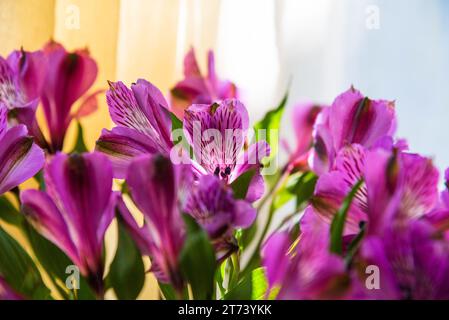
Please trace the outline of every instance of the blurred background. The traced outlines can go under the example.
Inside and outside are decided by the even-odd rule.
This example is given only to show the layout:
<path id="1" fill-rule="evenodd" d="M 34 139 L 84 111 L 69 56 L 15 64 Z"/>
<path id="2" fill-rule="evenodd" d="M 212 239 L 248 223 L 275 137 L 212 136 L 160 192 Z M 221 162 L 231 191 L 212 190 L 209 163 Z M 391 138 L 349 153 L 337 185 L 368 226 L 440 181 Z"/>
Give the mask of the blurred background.
<path id="1" fill-rule="evenodd" d="M 4 56 L 14 49 L 36 50 L 52 37 L 70 49 L 87 47 L 99 65 L 99 75 L 94 89 L 106 87 L 106 80 L 122 80 L 128 84 L 140 77 L 148 79 L 166 93 L 181 78 L 183 56 L 192 45 L 195 49 L 201 66 L 205 68 L 206 50 L 215 49 L 218 74 L 235 82 L 242 89 L 242 97 L 248 108 L 253 122 L 263 116 L 265 112 L 276 105 L 290 84 L 290 98 L 281 134 L 293 143 L 294 139 L 289 116 L 295 103 L 308 98 L 323 103 L 331 103 L 333 98 L 353 85 L 371 98 L 381 98 L 396 100 L 399 123 L 398 136 L 407 138 L 412 150 L 434 158 L 436 164 L 441 170 L 449 166 L 449 34 L 449 1 L 443 0 L 250 0 L 0 0 L 0 54 Z M 83 121 L 88 145 L 92 148 L 102 128 L 111 126 L 106 105 L 103 101 L 98 112 Z M 148 289 L 146 297 L 156 297 Z"/>

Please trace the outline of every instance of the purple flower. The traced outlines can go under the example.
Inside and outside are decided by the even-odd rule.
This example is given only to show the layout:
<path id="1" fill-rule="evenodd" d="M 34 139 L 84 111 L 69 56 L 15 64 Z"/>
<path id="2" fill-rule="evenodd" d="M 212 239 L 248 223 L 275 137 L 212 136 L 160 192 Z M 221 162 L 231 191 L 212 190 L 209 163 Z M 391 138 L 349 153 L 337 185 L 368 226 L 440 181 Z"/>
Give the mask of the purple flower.
<path id="1" fill-rule="evenodd" d="M 396 128 L 396 124 L 394 108 L 394 102 L 382 100 L 371 100 L 363 96 L 360 92 L 353 88 L 347 91 L 336 98 L 331 107 L 323 110 L 316 120 L 314 131 L 314 151 L 310 159 L 311 165 L 315 172 L 319 174 L 325 173 L 332 169 L 335 158 L 340 149 L 349 144 L 359 144 L 368 149 L 375 146 L 381 142 L 385 143 L 385 138 L 391 138 Z"/>
<path id="2" fill-rule="evenodd" d="M 52 41 L 47 44 L 44 48 L 44 52 L 48 62 L 48 66 L 41 96 L 44 112 L 50 134 L 52 151 L 57 151 L 62 150 L 65 135 L 73 116 L 71 112 L 73 104 L 88 91 L 95 81 L 98 72 L 96 62 L 91 58 L 86 50 L 78 50 L 69 54 L 62 45 Z"/>
<path id="3" fill-rule="evenodd" d="M 13 110 L 17 108 L 36 108 L 41 90 L 43 86 L 46 66 L 46 60 L 42 51 L 28 52 L 22 50 L 20 51 L 13 51 L 6 60 L 0 57 L 0 100 L 9 110 Z"/>
<path id="4" fill-rule="evenodd" d="M 323 106 L 310 102 L 309 102 L 299 104 L 294 107 L 292 123 L 296 141 L 296 145 L 294 150 L 290 154 L 289 162 L 291 167 L 301 166 L 305 162 L 309 152 L 313 145 L 313 130 L 316 119 L 320 112 L 328 106 Z"/>
<path id="5" fill-rule="evenodd" d="M 8 110 L 8 114 L 11 124 L 23 124 L 27 126 L 30 134 L 34 136 L 37 143 L 43 147 L 47 146 L 45 140 L 35 118 L 36 111 L 39 101 L 39 97 L 44 83 L 47 65 L 47 59 L 42 51 L 28 52 L 22 50 L 18 51 L 13 51 L 6 60 L 0 57 L 0 103 L 4 104 Z"/>
<path id="6" fill-rule="evenodd" d="M 381 282 L 379 290 L 365 290 L 366 298 L 395 299 L 449 299 L 449 247 L 446 239 L 442 238 L 434 227 L 424 220 L 408 220 L 406 224 L 389 226 L 382 236 L 373 235 L 364 240 L 357 263 L 363 265 L 376 265 L 379 269 Z"/>
<path id="7" fill-rule="evenodd" d="M 392 216 L 400 220 L 411 218 L 415 219 L 423 216 L 433 208 L 437 200 L 437 192 L 438 172 L 429 159 L 415 154 L 401 152 L 396 149 L 392 151 L 379 148 L 367 152 L 361 145 L 353 144 L 342 148 L 336 157 L 334 169 L 327 173 L 322 174 L 318 180 L 312 204 L 314 210 L 330 223 L 335 213 L 341 205 L 343 200 L 358 180 L 364 179 L 365 183 L 358 191 L 351 206 L 346 223 L 346 230 L 350 235 L 358 232 L 360 222 L 367 221 L 370 232 L 379 232 L 388 222 Z"/>
<path id="8" fill-rule="evenodd" d="M 0 275 L 0 301 L 3 300 L 22 300 L 23 298 L 12 289 Z"/>
<path id="9" fill-rule="evenodd" d="M 197 185 L 188 197 L 184 211 L 191 215 L 207 232 L 214 244 L 220 259 L 224 258 L 238 248 L 233 233 L 238 228 L 247 228 L 253 223 L 256 217 L 256 211 L 247 201 L 234 199 L 232 190 L 216 177 L 209 175 L 205 175 L 200 178 Z"/>
<path id="10" fill-rule="evenodd" d="M 140 79 L 128 89 L 122 82 L 109 82 L 110 88 L 106 94 L 110 114 L 112 119 L 117 126 L 111 130 L 104 129 L 97 143 L 96 149 L 108 155 L 112 162 L 114 167 L 114 175 L 117 179 L 126 177 L 127 168 L 131 160 L 139 155 L 160 153 L 168 156 L 173 145 L 171 138 L 171 123 L 167 112 L 168 106 L 162 94 L 155 86 L 143 79 Z"/>
<path id="11" fill-rule="evenodd" d="M 104 289 L 102 285 L 103 273 L 102 251 L 105 232 L 113 218 L 117 195 L 112 192 L 112 169 L 108 160 L 104 155 L 97 153 L 67 155 L 58 152 L 45 168 L 44 174 L 47 191 L 27 190 L 21 193 L 21 198 L 24 214 L 44 236 L 57 245 L 79 267 L 81 272 L 88 280 L 97 293 L 101 295 Z"/>
<path id="12" fill-rule="evenodd" d="M 309 209 L 305 213 L 301 221 L 301 234 L 298 241 L 292 240 L 287 232 L 272 235 L 265 244 L 262 255 L 270 287 L 281 286 L 277 298 L 280 299 L 339 299 L 351 297 L 358 283 L 353 284 L 352 274 L 347 274 L 343 258 L 329 252 L 329 225 L 323 222 L 314 212 Z"/>
<path id="13" fill-rule="evenodd" d="M 216 101 L 232 98 L 238 98 L 238 89 L 232 82 L 219 79 L 216 74 L 215 67 L 214 55 L 212 51 L 208 51 L 208 72 L 206 76 L 202 74 L 198 65 L 193 48 L 185 55 L 184 64 L 184 79 L 176 84 L 171 91 L 171 105 L 174 113 L 181 119 L 183 118 L 185 109 L 194 104 L 210 104 Z"/>
<path id="14" fill-rule="evenodd" d="M 429 220 L 436 228 L 442 231 L 446 231 L 449 230 L 449 167 L 445 172 L 445 190 L 441 192 L 439 200 L 434 208 L 427 214 L 425 218 Z"/>
<path id="15" fill-rule="evenodd" d="M 130 164 L 128 172 L 127 181 L 132 199 L 144 216 L 143 226 L 139 226 L 127 208 L 123 200 L 119 201 L 119 211 L 138 246 L 143 254 L 151 257 L 152 269 L 159 281 L 171 283 L 176 289 L 181 290 L 183 286 L 183 282 L 179 268 L 178 258 L 182 248 L 185 234 L 184 226 L 180 210 L 180 200 L 178 194 L 182 188 L 183 180 L 188 177 L 189 168 L 179 165 L 173 165 L 170 159 L 158 154 L 153 156 L 148 155 L 139 157 Z"/>
<path id="16" fill-rule="evenodd" d="M 260 198 L 264 191 L 264 183 L 260 172 L 261 162 L 263 158 L 269 155 L 270 150 L 268 145 L 264 140 L 251 145 L 242 153 L 248 128 L 248 114 L 246 109 L 240 101 L 233 99 L 211 104 L 194 104 L 186 110 L 184 118 L 184 127 L 185 135 L 193 149 L 197 162 L 202 168 L 203 174 L 213 174 L 227 183 L 231 183 L 244 172 L 252 169 L 256 170 L 256 175 L 252 178 L 246 199 L 251 202 Z"/>
<path id="17" fill-rule="evenodd" d="M 44 152 L 33 142 L 33 138 L 27 135 L 27 128 L 23 125 L 18 125 L 8 129 L 7 118 L 8 111 L 4 104 L 0 103 L 0 195 L 14 188 L 35 175 L 41 169 L 44 164 L 45 158 Z"/>

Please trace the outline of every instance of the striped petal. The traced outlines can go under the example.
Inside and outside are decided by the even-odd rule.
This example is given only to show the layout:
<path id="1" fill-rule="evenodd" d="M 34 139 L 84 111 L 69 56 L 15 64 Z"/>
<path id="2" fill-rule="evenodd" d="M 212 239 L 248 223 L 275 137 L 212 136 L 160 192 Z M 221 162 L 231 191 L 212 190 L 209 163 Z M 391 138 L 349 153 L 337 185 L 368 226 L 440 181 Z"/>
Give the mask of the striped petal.
<path id="1" fill-rule="evenodd" d="M 0 141 L 0 194 L 2 194 L 17 186 L 35 175 L 43 166 L 45 158 L 44 152 L 37 145 L 33 143 L 33 138 L 28 136 L 26 126 L 20 125 L 10 129 L 3 134 Z"/>
<path id="2" fill-rule="evenodd" d="M 111 131 L 104 129 L 99 139 L 96 143 L 96 150 L 107 155 L 111 161 L 113 166 L 115 178 L 124 179 L 126 176 L 128 166 L 133 159 L 138 156 L 148 154 L 153 154 L 157 152 L 157 146 L 149 139 L 147 135 L 143 134 L 136 130 L 124 127 L 114 127 Z"/>

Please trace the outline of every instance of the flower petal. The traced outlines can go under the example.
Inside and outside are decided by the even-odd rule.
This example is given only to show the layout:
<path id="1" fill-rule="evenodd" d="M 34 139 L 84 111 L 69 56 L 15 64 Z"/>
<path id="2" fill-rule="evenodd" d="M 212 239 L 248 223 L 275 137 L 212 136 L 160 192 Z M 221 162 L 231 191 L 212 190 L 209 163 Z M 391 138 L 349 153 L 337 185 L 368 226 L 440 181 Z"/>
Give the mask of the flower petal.
<path id="1" fill-rule="evenodd" d="M 401 215 L 411 218 L 417 218 L 422 216 L 431 210 L 435 206 L 438 199 L 438 181 L 439 175 L 438 171 L 433 165 L 431 160 L 416 154 L 403 153 L 401 157 L 401 172 L 404 176 L 402 181 L 403 185 L 403 192 L 400 209 Z"/>
<path id="2" fill-rule="evenodd" d="M 93 272 L 98 272 L 101 266 L 102 242 L 105 230 L 112 220 L 113 216 L 111 197 L 116 197 L 112 192 L 112 170 L 111 165 L 107 157 L 99 153 L 93 153 L 80 155 L 76 154 L 69 156 L 59 152 L 47 166 L 45 172 L 45 178 L 48 193 L 55 203 L 67 224 L 80 256 L 84 258 L 87 268 Z"/>
<path id="3" fill-rule="evenodd" d="M 17 186 L 33 176 L 43 167 L 45 159 L 44 152 L 38 146 L 33 143 L 33 138 L 28 136 L 26 126 L 20 125 L 10 129 L 1 137 L 0 146 L 0 195 Z"/>
<path id="4" fill-rule="evenodd" d="M 96 62 L 90 57 L 87 51 L 79 50 L 69 54 L 61 45 L 54 42 L 49 42 L 43 50 L 49 62 L 49 66 L 41 98 L 45 115 L 49 129 L 54 150 L 61 150 L 66 132 L 71 119 L 70 111 L 73 103 L 81 97 L 92 85 L 96 78 L 98 70 Z"/>
<path id="5" fill-rule="evenodd" d="M 8 127 L 8 110 L 4 104 L 0 102 L 0 140 L 6 132 Z"/>
<path id="6" fill-rule="evenodd" d="M 158 267 L 165 276 L 160 275 L 161 279 L 169 279 L 175 286 L 179 286 L 179 274 L 178 257 L 183 245 L 184 235 L 184 230 L 182 220 L 178 209 L 177 190 L 181 167 L 174 166 L 169 159 L 159 155 L 152 156 L 143 156 L 133 161 L 129 167 L 127 180 L 132 198 L 135 203 L 145 216 L 145 224 L 151 235 L 151 240 L 152 246 L 148 249 L 151 253 L 152 260 Z"/>
<path id="7" fill-rule="evenodd" d="M 330 119 L 331 117 L 330 127 L 334 137 L 334 146 L 337 151 L 346 144 L 351 143 L 357 143 L 369 148 L 379 139 L 386 135 L 392 135 L 395 128 L 394 102 L 379 100 L 375 101 L 364 97 L 358 90 L 352 88 L 347 91 L 335 99 L 330 109 Z"/>
<path id="8" fill-rule="evenodd" d="M 184 128 L 186 137 L 193 148 L 197 160 L 209 173 L 217 175 L 224 179 L 227 179 L 236 166 L 237 159 L 242 149 L 249 121 L 247 111 L 243 104 L 234 98 L 210 105 L 193 105 L 186 110 L 184 118 Z"/>
<path id="9" fill-rule="evenodd" d="M 26 190 L 21 193 L 22 211 L 29 220 L 41 234 L 58 246 L 74 263 L 82 267 L 81 259 L 78 255 L 77 249 L 71 238 L 70 231 L 59 210 L 51 198 L 46 193 L 36 190 Z M 83 274 L 87 274 L 87 270 L 83 270 Z"/>
<path id="10" fill-rule="evenodd" d="M 274 234 L 270 236 L 263 246 L 262 251 L 262 264 L 266 269 L 268 282 L 270 288 L 278 284 L 281 284 L 286 274 L 288 268 L 289 260 L 288 253 L 291 243 L 290 236 L 285 232 L 274 233 Z"/>
<path id="11" fill-rule="evenodd" d="M 8 56 L 7 60 L 13 71 L 17 76 L 17 86 L 23 93 L 27 102 L 39 98 L 45 79 L 48 62 L 43 52 L 42 51 L 28 52 L 22 50 L 18 51 L 14 51 Z"/>
<path id="12" fill-rule="evenodd" d="M 96 143 L 96 150 L 105 154 L 108 156 L 112 163 L 114 171 L 114 178 L 124 179 L 126 176 L 128 166 L 133 159 L 138 156 L 148 154 L 153 154 L 157 152 L 157 148 L 148 137 L 149 136 L 143 134 L 136 130 L 124 127 L 114 127 L 111 131 L 104 129 L 99 139 Z"/>

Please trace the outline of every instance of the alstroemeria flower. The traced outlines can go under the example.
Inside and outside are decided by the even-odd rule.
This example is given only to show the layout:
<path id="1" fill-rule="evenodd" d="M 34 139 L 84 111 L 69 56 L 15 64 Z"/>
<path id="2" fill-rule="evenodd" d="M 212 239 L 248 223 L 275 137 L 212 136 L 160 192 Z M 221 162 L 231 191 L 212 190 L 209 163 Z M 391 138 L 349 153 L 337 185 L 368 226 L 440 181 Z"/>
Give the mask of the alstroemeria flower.
<path id="1" fill-rule="evenodd" d="M 445 190 L 441 192 L 439 201 L 435 207 L 426 215 L 426 219 L 427 219 L 436 227 L 441 231 L 445 231 L 449 230 L 449 167 L 445 172 Z"/>
<path id="2" fill-rule="evenodd" d="M 81 272 L 100 296 L 103 294 L 103 263 L 102 258 L 104 235 L 113 218 L 117 195 L 112 192 L 112 167 L 107 157 L 99 153 L 92 153 L 80 155 L 76 154 L 70 156 L 59 152 L 46 166 L 44 170 L 44 175 L 46 186 L 46 192 L 35 190 L 26 190 L 21 193 L 21 200 L 24 214 L 42 234 L 60 248 L 79 267 Z"/>
<path id="3" fill-rule="evenodd" d="M 14 188 L 35 175 L 44 165 L 45 157 L 43 150 L 38 147 L 33 141 L 32 137 L 28 136 L 27 128 L 23 125 L 14 126 L 8 129 L 8 125 L 7 121 L 8 115 L 8 111 L 4 104 L 0 103 L 0 195 Z"/>
<path id="4" fill-rule="evenodd" d="M 260 172 L 261 162 L 263 158 L 269 155 L 270 151 L 269 145 L 263 140 L 249 146 L 247 150 L 242 153 L 247 133 L 249 120 L 246 108 L 239 100 L 231 99 L 211 104 L 195 104 L 186 109 L 184 120 L 184 129 L 186 137 L 193 149 L 197 163 L 202 167 L 203 174 L 213 174 L 227 183 L 231 183 L 244 172 L 253 169 L 257 172 L 252 179 L 247 194 L 246 200 L 252 202 L 260 198 L 264 191 L 264 183 Z"/>
<path id="5" fill-rule="evenodd" d="M 138 208 L 143 214 L 144 218 L 143 226 L 139 226 L 127 208 L 123 200 L 119 202 L 119 211 L 132 236 L 143 254 L 149 256 L 152 264 L 151 269 L 155 274 L 159 281 L 171 283 L 176 289 L 181 290 L 183 286 L 183 282 L 180 271 L 178 258 L 182 248 L 185 234 L 184 225 L 180 210 L 180 200 L 178 196 L 184 175 L 187 175 L 188 169 L 181 165 L 173 165 L 169 158 L 158 154 L 139 157 L 131 163 L 128 170 L 127 181 L 131 197 Z"/>
<path id="6" fill-rule="evenodd" d="M 321 175 L 317 183 L 312 205 L 316 211 L 330 223 L 345 197 L 356 183 L 363 178 L 365 182 L 357 192 L 349 212 L 346 227 L 348 233 L 357 233 L 359 229 L 359 222 L 368 221 L 370 230 L 378 230 L 384 226 L 390 215 L 394 215 L 399 219 L 411 218 L 415 219 L 423 216 L 433 208 L 437 200 L 437 193 L 438 171 L 433 165 L 430 159 L 414 154 L 401 152 L 397 150 L 386 150 L 381 147 L 367 152 L 361 145 L 353 144 L 342 148 L 336 157 L 334 169 L 328 173 Z"/>
<path id="7" fill-rule="evenodd" d="M 232 233 L 238 228 L 247 228 L 253 223 L 256 217 L 256 210 L 246 200 L 234 200 L 232 190 L 223 183 L 219 178 L 209 175 L 205 175 L 200 178 L 197 184 L 188 196 L 185 208 L 185 212 L 189 214 L 207 231 L 209 236 L 213 242 L 218 253 L 218 258 L 223 259 L 238 248 Z"/>
<path id="8" fill-rule="evenodd" d="M 3 300 L 22 300 L 23 298 L 11 288 L 1 276 L 0 277 L 0 301 Z"/>
<path id="9" fill-rule="evenodd" d="M 316 121 L 314 131 L 314 151 L 311 156 L 310 160 L 311 166 L 318 175 L 327 172 L 332 169 L 335 158 L 340 149 L 349 144 L 359 144 L 368 149 L 375 146 L 381 141 L 387 137 L 392 137 L 396 128 L 396 124 L 394 106 L 394 102 L 382 100 L 371 100 L 365 97 L 358 91 L 352 88 L 347 91 L 336 98 L 330 108 L 326 108 L 321 112 Z"/>
<path id="10" fill-rule="evenodd" d="M 329 252 L 329 225 L 320 220 L 318 216 L 308 209 L 301 220 L 301 234 L 297 244 L 290 238 L 289 234 L 285 232 L 272 235 L 267 241 L 264 247 L 262 256 L 270 287 L 281 286 L 277 299 L 339 299 L 351 297 L 357 285 L 352 284 L 352 276 L 346 272 L 344 260 L 339 256 Z"/>
<path id="11" fill-rule="evenodd" d="M 360 266 L 374 265 L 379 268 L 381 284 L 379 290 L 365 290 L 366 298 L 395 299 L 449 299 L 449 247 L 446 239 L 440 236 L 438 230 L 426 221 L 422 220 L 408 220 L 406 224 L 400 225 L 390 224 L 382 236 L 374 235 L 370 236 L 364 240 L 357 262 Z"/>
<path id="12" fill-rule="evenodd" d="M 305 102 L 307 103 L 302 103 L 295 106 L 293 111 L 292 118 L 293 129 L 295 135 L 296 145 L 294 150 L 290 152 L 289 161 L 290 167 L 295 167 L 306 162 L 309 150 L 313 147 L 313 129 L 317 117 L 323 108 L 327 108 L 327 106 L 318 105 L 311 102 Z"/>
<path id="13" fill-rule="evenodd" d="M 22 50 L 18 51 L 13 51 L 6 60 L 0 57 L 0 103 L 2 103 L 7 107 L 11 124 L 22 124 L 26 125 L 30 133 L 42 147 L 45 147 L 45 140 L 37 124 L 35 117 L 36 109 L 39 102 L 39 98 L 44 82 L 47 65 L 47 60 L 42 51 L 29 52 Z"/>
<path id="14" fill-rule="evenodd" d="M 216 74 L 215 67 L 214 55 L 212 51 L 208 51 L 208 71 L 206 76 L 202 74 L 198 65 L 193 47 L 184 58 L 184 74 L 185 78 L 181 81 L 177 83 L 171 91 L 171 106 L 174 113 L 182 120 L 186 108 L 193 104 L 210 104 L 216 101 L 233 98 L 238 98 L 238 91 L 236 86 L 230 81 L 219 79 Z"/>
<path id="15" fill-rule="evenodd" d="M 54 152 L 62 150 L 65 135 L 73 116 L 71 112 L 73 104 L 86 93 L 93 84 L 97 76 L 98 69 L 95 60 L 91 58 L 87 50 L 77 50 L 73 52 L 67 52 L 63 46 L 53 41 L 44 46 L 44 52 L 48 62 L 48 67 L 41 97 L 45 116 L 50 134 L 52 151 Z"/>
<path id="16" fill-rule="evenodd" d="M 168 105 L 161 92 L 154 86 L 146 80 L 140 79 L 128 89 L 122 82 L 109 82 L 110 88 L 106 94 L 110 114 L 112 119 L 117 126 L 110 130 L 104 129 L 96 145 L 96 149 L 108 155 L 112 162 L 114 167 L 114 177 L 119 178 L 125 178 L 129 163 L 136 157 L 140 155 L 160 153 L 168 156 L 173 145 L 171 138 L 171 123 L 167 113 Z"/>

